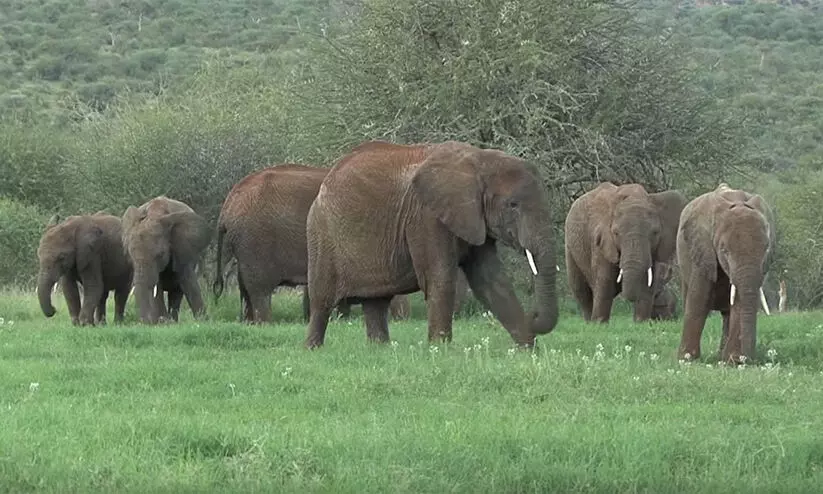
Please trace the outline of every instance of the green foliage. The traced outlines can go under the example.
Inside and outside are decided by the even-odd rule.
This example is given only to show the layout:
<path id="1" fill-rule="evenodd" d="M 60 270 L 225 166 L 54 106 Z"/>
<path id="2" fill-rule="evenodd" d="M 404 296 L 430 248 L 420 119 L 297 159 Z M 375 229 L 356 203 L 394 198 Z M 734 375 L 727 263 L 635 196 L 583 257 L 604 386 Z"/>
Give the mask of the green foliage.
<path id="1" fill-rule="evenodd" d="M 0 252 L 0 286 L 16 285 L 21 286 L 31 286 L 38 269 L 38 262 L 36 252 L 47 218 L 38 208 L 24 204 L 18 201 L 0 196 Z"/>
<path id="2" fill-rule="evenodd" d="M 718 366 L 709 354 L 719 345 L 720 317 L 710 317 L 704 339 L 707 356 L 701 363 L 679 364 L 673 355 L 680 338 L 680 323 L 636 325 L 627 314 L 605 326 L 564 319 L 554 333 L 539 338 L 541 353 L 509 351 L 512 340 L 496 322 L 481 317 L 456 322 L 453 345 L 427 346 L 425 325 L 418 321 L 392 324 L 393 346 L 367 345 L 361 321 L 331 323 L 325 348 L 310 353 L 303 348 L 304 324 L 250 325 L 185 320 L 175 325 L 72 328 L 61 304 L 52 320 L 39 315 L 35 297 L 1 293 L 0 356 L 3 460 L 0 464 L 0 491 L 19 492 L 442 492 L 814 492 L 823 480 L 820 469 L 823 454 L 818 437 L 823 418 L 818 412 L 823 395 L 823 337 L 819 331 L 820 313 L 764 318 L 758 328 L 763 363 L 739 369 Z M 9 314 L 31 312 L 33 320 L 10 319 Z"/>
<path id="3" fill-rule="evenodd" d="M 567 191 L 570 196 L 580 191 L 579 185 L 604 180 L 644 182 L 653 187 L 665 187 L 677 178 L 693 178 L 735 165 L 739 143 L 727 118 L 719 114 L 712 98 L 695 87 L 687 46 L 675 31 L 654 37 L 649 34 L 658 26 L 653 16 L 626 1 L 604 0 L 582 3 L 547 2 L 540 0 L 503 1 L 454 0 L 449 2 L 365 0 L 360 11 L 330 26 L 324 34 L 309 40 L 309 54 L 290 84 L 294 105 L 290 112 L 302 116 L 303 134 L 318 138 L 336 152 L 366 139 L 387 139 L 401 142 L 452 139 L 503 149 L 539 162 L 552 182 L 575 186 Z"/>
<path id="4" fill-rule="evenodd" d="M 747 117 L 746 134 L 751 138 L 748 153 L 757 169 L 769 171 L 799 168 L 817 170 L 823 167 L 823 87 L 820 80 L 823 69 L 823 16 L 819 11 L 819 2 L 812 2 L 817 10 L 777 3 L 747 2 L 741 5 L 683 9 L 679 21 L 701 61 L 704 68 L 701 84 L 715 96 L 726 111 Z"/>
<path id="5" fill-rule="evenodd" d="M 823 277 L 823 220 L 820 215 L 819 209 L 823 194 L 823 171 L 805 174 L 792 183 L 785 183 L 773 178 L 764 180 L 759 189 L 775 210 L 778 233 L 777 259 L 769 277 L 775 286 L 780 278 L 787 280 L 788 298 L 789 306 L 804 310 L 823 306 L 823 287 L 820 282 Z"/>

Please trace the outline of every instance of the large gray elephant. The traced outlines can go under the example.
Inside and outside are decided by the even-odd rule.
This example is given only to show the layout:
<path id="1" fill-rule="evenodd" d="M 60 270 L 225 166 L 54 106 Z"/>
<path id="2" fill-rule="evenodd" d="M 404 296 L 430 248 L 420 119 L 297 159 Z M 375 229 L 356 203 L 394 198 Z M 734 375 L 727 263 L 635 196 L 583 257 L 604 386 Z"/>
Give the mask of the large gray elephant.
<path id="1" fill-rule="evenodd" d="M 634 321 L 643 321 L 651 318 L 653 301 L 654 266 L 656 262 L 670 262 L 675 256 L 676 235 L 680 214 L 688 199 L 678 190 L 649 193 L 639 184 L 616 185 L 607 182 L 584 194 L 573 202 L 565 220 L 565 252 L 568 283 L 586 321 L 608 322 L 614 298 L 620 293 L 634 305 Z"/>
<path id="2" fill-rule="evenodd" d="M 84 325 L 106 324 L 106 304 L 110 290 L 115 292 L 115 322 L 122 322 L 125 307 L 132 281 L 132 270 L 126 259 L 121 240 L 121 218 L 101 212 L 91 215 L 70 216 L 61 222 L 58 215 L 53 216 L 47 225 L 38 247 L 39 270 L 37 288 L 41 309 L 46 317 L 52 317 L 56 312 L 51 299 L 52 289 L 59 280 L 66 300 L 72 323 Z M 83 287 L 82 302 L 78 287 L 78 282 Z"/>
<path id="3" fill-rule="evenodd" d="M 455 289 L 459 269 L 464 272 L 474 296 L 497 317 L 517 344 L 527 347 L 534 345 L 535 335 L 553 331 L 558 317 L 555 281 L 556 269 L 552 230 L 552 213 L 546 189 L 534 165 L 496 150 L 481 149 L 461 142 L 406 145 L 375 141 L 363 143 L 337 162 L 326 177 L 309 212 L 307 224 L 308 254 L 308 280 L 311 309 L 306 344 L 309 349 L 323 344 L 330 312 L 337 302 L 347 298 L 362 302 L 368 340 L 388 342 L 387 308 L 392 296 L 423 290 L 427 305 L 429 341 L 451 340 Z M 535 302 L 532 314 L 525 314 L 496 251 L 498 241 L 519 250 L 527 258 L 535 278 Z"/>
<path id="4" fill-rule="evenodd" d="M 774 254 L 775 234 L 773 215 L 769 206 L 761 196 L 721 184 L 713 191 L 708 192 L 692 200 L 682 212 L 677 238 L 677 256 L 680 268 L 682 289 L 684 300 L 684 326 L 678 353 L 679 358 L 694 359 L 701 357 L 700 340 L 709 311 L 716 310 L 722 314 L 722 334 L 719 354 L 723 361 L 732 363 L 754 358 L 756 345 L 756 321 L 759 302 L 767 313 L 770 313 L 761 287 Z"/>
<path id="5" fill-rule="evenodd" d="M 329 169 L 289 163 L 269 167 L 253 172 L 235 184 L 224 201 L 218 221 L 216 262 L 217 266 L 213 290 L 216 298 L 220 297 L 224 288 L 223 264 L 237 261 L 237 277 L 243 308 L 243 319 L 248 322 L 269 322 L 271 318 L 271 299 L 273 291 L 281 286 L 293 287 L 303 285 L 303 305 L 305 321 L 309 319 L 309 300 L 306 288 L 307 272 L 306 219 L 311 206 Z M 392 299 L 390 311 L 394 319 L 409 318 L 410 307 L 407 295 L 398 295 Z M 342 316 L 349 317 L 350 304 L 342 299 L 337 307 Z"/>
<path id="6" fill-rule="evenodd" d="M 180 305 L 184 294 L 195 318 L 201 317 L 205 311 L 195 267 L 211 239 L 212 230 L 204 219 L 184 203 L 164 196 L 159 196 L 138 207 L 130 206 L 123 215 L 123 244 L 134 270 L 134 294 L 141 322 L 150 324 L 169 319 L 177 322 Z M 168 293 L 168 313 L 163 300 L 163 292 Z"/>

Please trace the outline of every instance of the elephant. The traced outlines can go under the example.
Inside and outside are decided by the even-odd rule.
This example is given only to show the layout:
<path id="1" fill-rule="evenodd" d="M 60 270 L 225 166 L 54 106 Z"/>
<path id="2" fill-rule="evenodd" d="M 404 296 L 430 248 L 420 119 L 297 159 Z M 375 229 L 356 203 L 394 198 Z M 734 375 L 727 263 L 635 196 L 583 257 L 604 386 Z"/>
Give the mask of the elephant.
<path id="1" fill-rule="evenodd" d="M 115 292 L 115 323 L 121 323 L 132 282 L 132 270 L 126 258 L 121 239 L 122 227 L 120 218 L 101 212 L 95 214 L 70 216 L 61 222 L 58 214 L 51 218 L 41 238 L 37 251 L 39 262 L 37 291 L 41 309 L 46 317 L 52 317 L 56 312 L 51 299 L 53 289 L 59 280 L 73 325 L 106 324 L 106 304 L 110 290 Z M 82 304 L 78 283 L 83 287 Z"/>
<path id="2" fill-rule="evenodd" d="M 677 259 L 680 267 L 684 309 L 683 331 L 677 357 L 683 359 L 698 359 L 701 353 L 700 341 L 709 311 L 716 310 L 722 314 L 722 335 L 720 345 L 720 357 L 723 362 L 736 363 L 755 357 L 758 302 L 763 305 L 764 312 L 769 313 L 762 286 L 774 255 L 775 241 L 774 217 L 771 208 L 761 196 L 743 190 L 731 188 L 722 182 L 715 190 L 702 194 L 690 202 L 683 210 L 677 235 Z"/>
<path id="3" fill-rule="evenodd" d="M 309 350 L 323 345 L 331 309 L 342 298 L 362 302 L 367 340 L 379 343 L 389 342 L 387 308 L 393 295 L 423 291 L 427 305 L 428 341 L 451 342 L 455 289 L 459 270 L 463 271 L 474 296 L 496 316 L 518 346 L 533 349 L 536 335 L 552 332 L 557 322 L 556 269 L 550 204 L 547 191 L 536 167 L 528 161 L 493 149 L 483 149 L 457 141 L 437 143 L 397 144 L 385 141 L 365 141 L 334 163 L 310 209 L 307 221 L 308 262 L 308 288 L 310 296 L 310 317 L 305 344 Z M 497 252 L 498 241 L 524 254 L 534 275 L 535 309 L 528 315 L 524 312 Z"/>
<path id="4" fill-rule="evenodd" d="M 671 279 L 673 272 L 673 266 L 669 263 L 656 262 L 654 270 L 653 301 L 651 319 L 656 320 L 671 320 L 677 318 L 677 298 L 673 292 L 667 284 Z"/>
<path id="5" fill-rule="evenodd" d="M 123 216 L 123 243 L 134 272 L 134 294 L 139 312 L 140 321 L 147 324 L 154 324 L 162 320 L 178 320 L 179 308 L 184 294 L 195 318 L 205 316 L 205 308 L 196 274 L 196 266 L 212 237 L 212 230 L 206 221 L 185 203 L 161 195 L 150 200 L 138 207 L 129 206 Z M 168 293 L 168 313 L 163 300 L 163 292 Z"/>
<path id="6" fill-rule="evenodd" d="M 616 185 L 606 181 L 576 199 L 570 207 L 565 222 L 565 253 L 568 284 L 585 320 L 604 323 L 609 322 L 614 298 L 620 294 L 633 304 L 633 318 L 636 323 L 647 320 L 652 316 L 654 271 L 655 262 L 670 262 L 675 256 L 676 235 L 680 214 L 687 202 L 686 198 L 678 189 L 649 194 L 641 184 Z"/>
<path id="7" fill-rule="evenodd" d="M 278 286 L 303 286 L 303 308 L 305 321 L 309 320 L 309 302 L 306 288 L 307 274 L 306 217 L 311 206 L 329 169 L 289 163 L 285 163 L 265 168 L 251 173 L 235 184 L 225 199 L 218 219 L 216 265 L 217 276 L 213 285 L 214 296 L 219 299 L 224 289 L 223 264 L 236 261 L 238 282 L 243 308 L 242 319 L 248 322 L 269 322 L 271 318 L 271 295 Z M 392 300 L 391 311 L 395 319 L 408 318 L 410 309 L 406 295 L 399 295 Z M 342 299 L 336 308 L 343 317 L 349 317 L 350 304 Z"/>

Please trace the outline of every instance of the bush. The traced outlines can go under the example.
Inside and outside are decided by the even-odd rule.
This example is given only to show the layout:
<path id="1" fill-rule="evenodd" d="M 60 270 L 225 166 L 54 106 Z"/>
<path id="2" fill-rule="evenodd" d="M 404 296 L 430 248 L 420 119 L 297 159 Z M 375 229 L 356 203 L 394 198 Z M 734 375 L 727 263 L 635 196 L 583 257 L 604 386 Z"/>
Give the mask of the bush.
<path id="1" fill-rule="evenodd" d="M 0 286 L 20 286 L 33 287 L 38 267 L 36 251 L 47 220 L 46 216 L 40 209 L 9 198 L 0 197 L 0 256 Z"/>

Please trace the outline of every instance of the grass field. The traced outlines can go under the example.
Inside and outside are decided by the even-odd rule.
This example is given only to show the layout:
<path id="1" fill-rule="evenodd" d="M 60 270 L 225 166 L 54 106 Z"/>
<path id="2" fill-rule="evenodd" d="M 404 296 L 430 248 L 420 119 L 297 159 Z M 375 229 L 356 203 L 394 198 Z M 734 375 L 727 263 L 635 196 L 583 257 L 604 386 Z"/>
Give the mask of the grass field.
<path id="1" fill-rule="evenodd" d="M 297 298 L 276 301 L 275 312 L 293 315 L 291 323 L 253 327 L 231 322 L 192 322 L 187 308 L 180 324 L 150 327 L 136 325 L 72 328 L 61 299 L 55 297 L 58 314 L 50 320 L 40 314 L 33 294 L 0 292 L 0 375 L 0 492 L 278 492 L 391 493 L 647 492 L 651 493 L 718 492 L 820 492 L 823 478 L 823 313 L 805 313 L 761 316 L 758 330 L 762 365 L 733 368 L 716 365 L 720 318 L 712 316 L 703 339 L 704 359 L 687 365 L 673 357 L 680 335 L 680 323 L 634 324 L 623 314 L 606 326 L 587 326 L 577 317 L 566 313 L 553 333 L 540 338 L 538 354 L 510 350 L 512 340 L 497 322 L 477 315 L 456 321 L 452 346 L 428 346 L 424 319 L 391 324 L 392 345 L 367 345 L 360 318 L 332 323 L 324 347 L 311 353 L 302 347 L 305 325 L 296 321 Z M 230 319 L 238 312 L 236 300 L 229 299 L 209 313 Z"/>

